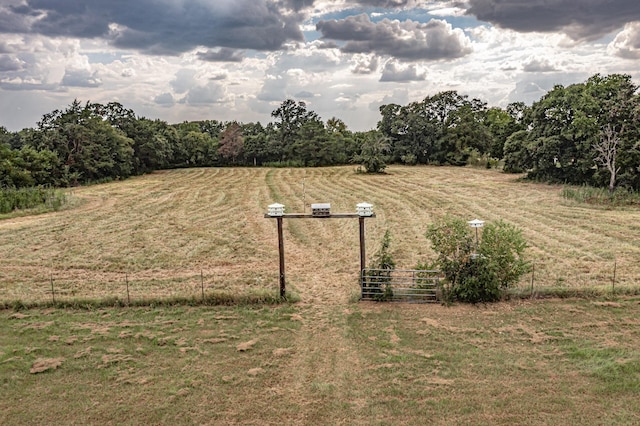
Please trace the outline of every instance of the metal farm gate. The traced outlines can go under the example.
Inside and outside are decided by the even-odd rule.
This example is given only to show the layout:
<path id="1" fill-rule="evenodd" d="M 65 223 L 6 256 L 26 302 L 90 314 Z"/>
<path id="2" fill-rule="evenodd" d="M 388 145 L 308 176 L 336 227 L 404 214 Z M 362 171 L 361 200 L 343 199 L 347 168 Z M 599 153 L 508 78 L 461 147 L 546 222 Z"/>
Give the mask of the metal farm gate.
<path id="1" fill-rule="evenodd" d="M 425 303 L 432 302 L 437 302 L 441 275 L 440 271 L 430 270 L 415 270 L 363 269 L 361 275 L 361 300 L 384 301 L 394 301 L 417 302 Z"/>

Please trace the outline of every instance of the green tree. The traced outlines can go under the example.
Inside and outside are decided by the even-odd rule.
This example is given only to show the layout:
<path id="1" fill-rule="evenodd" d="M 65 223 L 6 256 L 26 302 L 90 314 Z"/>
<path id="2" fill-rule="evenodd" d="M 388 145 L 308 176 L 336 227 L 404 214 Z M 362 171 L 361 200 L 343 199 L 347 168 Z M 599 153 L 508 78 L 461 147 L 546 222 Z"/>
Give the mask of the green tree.
<path id="1" fill-rule="evenodd" d="M 640 99 L 637 93 L 639 87 L 632 83 L 630 76 L 614 74 L 604 77 L 596 74 L 585 82 L 565 87 L 558 85 L 535 103 L 525 115 L 529 119 L 525 136 L 518 132 L 505 143 L 505 171 L 526 171 L 530 178 L 552 182 L 606 186 L 613 188 L 617 183 L 635 189 L 640 189 L 640 153 L 637 148 L 637 142 L 640 135 Z M 612 153 L 615 146 L 615 168 L 612 156 L 607 161 L 603 156 L 604 151 Z"/>
<path id="2" fill-rule="evenodd" d="M 387 153 L 390 151 L 389 139 L 378 131 L 372 131 L 367 134 L 362 144 L 360 153 L 354 157 L 353 162 L 361 165 L 367 173 L 382 173 L 386 167 L 388 159 Z"/>
<path id="3" fill-rule="evenodd" d="M 306 103 L 302 101 L 296 102 L 288 98 L 275 110 L 271 114 L 276 120 L 273 126 L 275 133 L 275 137 L 271 139 L 272 146 L 272 152 L 279 154 L 280 161 L 295 160 L 292 156 L 295 152 L 299 150 L 300 143 L 305 143 L 301 141 L 299 133 L 304 124 L 310 121 L 318 121 L 319 119 L 315 112 L 307 110 Z"/>
<path id="4" fill-rule="evenodd" d="M 247 123 L 242 125 L 242 129 L 244 137 L 243 154 L 245 164 L 255 166 L 260 165 L 264 162 L 270 160 L 269 157 L 267 142 L 267 130 L 258 122 L 256 123 Z"/>
<path id="5" fill-rule="evenodd" d="M 465 165 L 470 154 L 474 149 L 484 156 L 490 148 L 491 134 L 487 124 L 487 111 L 486 104 L 476 99 L 469 100 L 467 96 L 460 95 L 455 91 L 445 91 L 424 99 L 420 102 L 413 102 L 405 106 L 394 104 L 380 106 L 382 118 L 378 123 L 378 130 L 389 139 L 391 147 L 391 161 L 408 163 Z"/>
<path id="6" fill-rule="evenodd" d="M 491 135 L 491 139 L 488 151 L 489 156 L 496 158 L 504 158 L 504 148 L 508 138 L 516 132 L 526 130 L 524 123 L 524 117 L 527 107 L 522 102 L 509 104 L 506 110 L 496 107 L 491 108 L 487 111 L 486 122 Z"/>
<path id="7" fill-rule="evenodd" d="M 381 242 L 379 249 L 374 256 L 369 268 L 370 268 L 367 285 L 368 291 L 374 294 L 374 300 L 390 300 L 393 296 L 392 288 L 388 285 L 391 280 L 391 273 L 395 269 L 396 263 L 390 250 L 391 242 L 390 230 L 386 230 Z"/>
<path id="8" fill-rule="evenodd" d="M 175 162 L 174 157 L 175 151 L 178 147 L 179 136 L 177 130 L 163 121 L 159 120 L 151 120 L 143 117 L 129 123 L 126 129 L 127 134 L 134 142 L 133 146 L 135 159 L 134 166 L 136 175 L 172 166 Z"/>
<path id="9" fill-rule="evenodd" d="M 57 110 L 49 114 L 45 114 L 38 124 L 39 130 L 29 141 L 32 147 L 39 151 L 48 150 L 56 153 L 60 160 L 67 185 L 88 182 L 106 178 L 124 178 L 132 175 L 134 159 L 133 141 L 120 130 L 113 126 L 101 116 L 95 113 L 95 106 L 88 103 L 83 107 L 76 99 L 66 110 L 62 111 Z"/>

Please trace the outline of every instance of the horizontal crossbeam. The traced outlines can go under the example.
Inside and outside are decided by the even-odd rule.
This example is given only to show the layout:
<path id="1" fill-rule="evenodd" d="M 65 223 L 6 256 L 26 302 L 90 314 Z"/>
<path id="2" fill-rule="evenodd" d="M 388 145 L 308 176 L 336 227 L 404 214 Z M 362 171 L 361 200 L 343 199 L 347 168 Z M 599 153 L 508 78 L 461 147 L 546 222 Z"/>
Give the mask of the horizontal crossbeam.
<path id="1" fill-rule="evenodd" d="M 279 218 L 292 219 L 304 219 L 308 218 L 319 219 L 329 219 L 333 218 L 337 219 L 344 218 L 375 218 L 375 213 L 370 216 L 361 216 L 356 213 L 333 213 L 329 215 L 325 216 L 319 216 L 311 214 L 293 213 L 288 213 L 281 216 L 271 216 L 267 214 L 264 215 L 265 218 L 270 218 L 275 219 Z"/>

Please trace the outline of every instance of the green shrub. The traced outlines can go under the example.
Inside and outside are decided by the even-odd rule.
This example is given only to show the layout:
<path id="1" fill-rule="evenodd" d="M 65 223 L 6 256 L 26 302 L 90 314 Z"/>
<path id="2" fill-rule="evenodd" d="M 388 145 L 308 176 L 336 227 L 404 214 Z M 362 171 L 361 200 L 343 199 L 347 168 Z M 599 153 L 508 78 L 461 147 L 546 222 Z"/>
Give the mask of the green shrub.
<path id="1" fill-rule="evenodd" d="M 465 220 L 446 216 L 444 219 L 431 225 L 426 234 L 438 256 L 437 263 L 445 277 L 445 284 L 443 288 L 443 296 L 448 303 L 454 300 L 471 303 L 496 301 L 501 298 L 505 290 L 513 286 L 529 269 L 529 265 L 521 258 L 527 245 L 522 236 L 522 231 L 514 226 L 501 221 L 485 226 L 482 234 L 482 238 L 477 244 L 469 226 Z"/>
<path id="2" fill-rule="evenodd" d="M 4 188 L 0 190 L 0 213 L 3 214 L 9 213 L 15 210 L 22 210 L 36 208 L 43 208 L 49 210 L 59 210 L 66 201 L 66 194 L 62 191 L 40 186 L 35 187 L 19 188 Z"/>

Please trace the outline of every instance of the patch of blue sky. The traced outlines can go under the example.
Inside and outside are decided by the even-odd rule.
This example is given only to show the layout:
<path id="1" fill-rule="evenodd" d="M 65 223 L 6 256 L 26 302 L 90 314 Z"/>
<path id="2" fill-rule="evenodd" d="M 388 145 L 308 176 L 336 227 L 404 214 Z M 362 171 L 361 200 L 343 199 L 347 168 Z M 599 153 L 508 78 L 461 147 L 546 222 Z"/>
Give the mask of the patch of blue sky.
<path id="1" fill-rule="evenodd" d="M 480 26 L 484 24 L 472 16 L 464 16 L 443 15 L 433 12 L 437 12 L 437 10 L 431 11 L 424 9 L 413 9 L 409 10 L 391 11 L 385 10 L 373 12 L 370 16 L 370 19 L 374 22 L 378 22 L 384 19 L 403 21 L 410 20 L 415 22 L 426 23 L 434 19 L 444 20 L 451 24 L 453 28 L 461 28 L 461 29 Z"/>
<path id="2" fill-rule="evenodd" d="M 476 27 L 487 24 L 470 15 L 455 16 L 443 14 L 438 14 L 436 10 L 432 11 L 418 8 L 407 10 L 392 10 L 381 8 L 352 8 L 343 10 L 331 12 L 320 16 L 315 16 L 308 20 L 305 24 L 314 26 L 319 20 L 341 20 L 348 17 L 366 13 L 372 22 L 379 22 L 385 19 L 402 21 L 411 20 L 415 22 L 426 23 L 433 19 L 447 20 L 454 28 L 465 28 Z M 305 33 L 312 33 L 308 31 Z"/>

